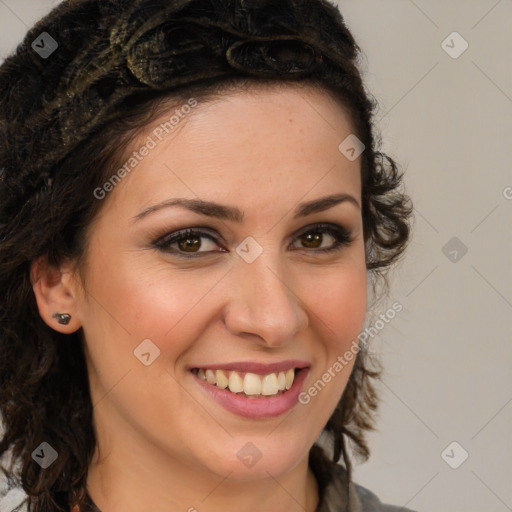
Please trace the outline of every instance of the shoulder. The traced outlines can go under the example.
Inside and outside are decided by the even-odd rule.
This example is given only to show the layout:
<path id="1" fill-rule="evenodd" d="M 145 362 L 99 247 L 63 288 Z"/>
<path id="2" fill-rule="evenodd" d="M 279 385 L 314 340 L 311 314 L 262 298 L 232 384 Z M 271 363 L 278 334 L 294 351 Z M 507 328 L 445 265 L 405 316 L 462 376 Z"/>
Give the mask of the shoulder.
<path id="1" fill-rule="evenodd" d="M 323 468 L 316 467 L 316 474 L 321 492 L 319 506 L 315 512 L 415 512 L 410 509 L 404 507 L 385 504 L 372 492 L 368 489 L 356 483 L 348 481 L 346 469 L 342 466 L 333 462 L 327 462 Z"/>
<path id="2" fill-rule="evenodd" d="M 362 486 L 357 484 L 353 484 L 356 494 L 361 505 L 361 512 L 415 512 L 410 509 L 400 506 L 391 505 L 382 503 L 378 497 L 373 492 Z"/>

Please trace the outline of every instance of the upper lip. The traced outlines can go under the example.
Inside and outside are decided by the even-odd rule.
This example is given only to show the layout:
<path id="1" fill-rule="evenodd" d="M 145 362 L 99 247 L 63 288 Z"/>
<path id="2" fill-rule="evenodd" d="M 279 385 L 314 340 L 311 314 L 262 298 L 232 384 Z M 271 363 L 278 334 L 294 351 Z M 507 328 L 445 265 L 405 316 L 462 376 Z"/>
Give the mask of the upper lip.
<path id="1" fill-rule="evenodd" d="M 245 361 L 214 364 L 199 365 L 190 367 L 190 370 L 195 369 L 230 370 L 240 372 L 248 372 L 265 375 L 268 374 L 287 370 L 291 368 L 297 368 L 299 369 L 308 367 L 311 365 L 307 361 L 299 360 L 286 360 L 273 363 L 265 363 Z"/>

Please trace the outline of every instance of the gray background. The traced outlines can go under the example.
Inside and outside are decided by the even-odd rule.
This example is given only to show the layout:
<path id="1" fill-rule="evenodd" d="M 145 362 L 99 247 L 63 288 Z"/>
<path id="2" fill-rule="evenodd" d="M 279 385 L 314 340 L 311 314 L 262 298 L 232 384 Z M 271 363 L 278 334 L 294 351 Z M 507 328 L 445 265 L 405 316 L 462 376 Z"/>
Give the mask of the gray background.
<path id="1" fill-rule="evenodd" d="M 512 381 L 509 370 L 512 359 L 511 329 L 512 325 L 512 233 L 511 229 L 512 201 L 512 0 L 339 0 L 340 9 L 365 54 L 362 63 L 368 87 L 380 103 L 379 122 L 384 149 L 397 159 L 406 171 L 407 190 L 414 200 L 416 219 L 413 239 L 403 263 L 394 271 L 390 298 L 375 310 L 384 313 L 392 302 L 399 301 L 405 308 L 373 339 L 373 350 L 381 356 L 385 368 L 378 430 L 370 435 L 371 456 L 368 462 L 355 467 L 355 480 L 372 490 L 385 501 L 425 512 L 500 512 L 512 509 Z M 59 2 L 46 0 L 0 0 L 0 59 L 13 50 L 31 24 Z M 463 47 L 456 30 L 469 45 L 466 51 L 454 59 L 445 50 L 458 53 Z M 444 246 L 454 237 L 458 238 L 443 251 Z M 465 451 L 469 456 L 461 465 Z"/>

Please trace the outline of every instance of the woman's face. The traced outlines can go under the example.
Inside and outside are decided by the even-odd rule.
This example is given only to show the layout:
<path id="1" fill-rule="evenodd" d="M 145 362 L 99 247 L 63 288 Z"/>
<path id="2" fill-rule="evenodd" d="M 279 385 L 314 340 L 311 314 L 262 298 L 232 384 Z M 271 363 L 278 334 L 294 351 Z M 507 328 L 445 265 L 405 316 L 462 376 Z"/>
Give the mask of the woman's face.
<path id="1" fill-rule="evenodd" d="M 83 327 L 95 422 L 101 444 L 121 460 L 127 450 L 143 459 L 150 453 L 194 470 L 241 480 L 283 476 L 305 458 L 341 398 L 355 359 L 340 366 L 339 358 L 353 345 L 363 324 L 366 306 L 366 274 L 361 211 L 360 158 L 349 160 L 337 148 L 353 131 L 343 109 L 327 94 L 310 89 L 286 87 L 231 94 L 210 103 L 176 109 L 182 114 L 164 128 L 174 110 L 157 119 L 130 147 L 139 155 L 125 168 L 130 170 L 105 197 L 101 213 L 91 228 L 87 259 L 85 295 L 75 290 L 76 314 Z M 287 370 L 300 368 L 290 389 L 273 397 L 286 381 Z M 172 241 L 170 236 L 190 227 L 195 232 Z M 241 396 L 241 386 L 248 393 L 266 392 L 263 398 Z M 321 202 L 324 197 L 339 195 L 338 201 Z M 307 391 L 320 379 L 314 394 Z M 184 205 L 169 205 L 180 198 Z"/>

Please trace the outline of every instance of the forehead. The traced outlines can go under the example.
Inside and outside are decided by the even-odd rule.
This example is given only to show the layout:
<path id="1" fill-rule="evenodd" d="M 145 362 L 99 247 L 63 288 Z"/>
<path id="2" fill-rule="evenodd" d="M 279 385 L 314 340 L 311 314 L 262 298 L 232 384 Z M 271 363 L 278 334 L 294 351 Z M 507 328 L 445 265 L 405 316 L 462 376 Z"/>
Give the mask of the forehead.
<path id="1" fill-rule="evenodd" d="M 206 131 L 215 127 L 227 132 L 234 123 L 243 124 L 244 128 L 243 132 L 247 132 L 259 117 L 260 126 L 264 126 L 261 117 L 256 115 L 258 110 L 270 119 L 268 125 L 276 130 L 266 130 L 270 135 L 280 127 L 276 125 L 276 120 L 282 121 L 281 127 L 289 128 L 288 123 L 302 123 L 301 132 L 320 129 L 324 133 L 329 127 L 331 131 L 354 132 L 350 111 L 341 99 L 335 97 L 333 92 L 316 84 L 305 82 L 280 82 L 250 81 L 231 84 L 220 84 L 216 92 L 194 95 L 193 91 L 188 95 L 181 94 L 179 100 L 171 95 L 162 101 L 158 115 L 147 125 L 138 129 L 138 142 L 142 142 L 147 135 L 153 133 L 160 143 L 162 138 L 169 140 L 180 131 L 186 130 L 186 125 L 193 125 L 192 129 L 199 133 L 203 127 Z"/>
<path id="2" fill-rule="evenodd" d="M 284 192 L 297 200 L 311 190 L 315 197 L 326 192 L 332 193 L 333 187 L 340 185 L 343 191 L 358 195 L 360 187 L 360 159 L 350 160 L 339 151 L 340 143 L 353 133 L 352 124 L 346 111 L 327 91 L 310 88 L 290 86 L 267 87 L 227 92 L 208 100 L 191 99 L 175 102 L 162 114 L 141 130 L 138 136 L 129 146 L 129 154 L 138 153 L 145 146 L 151 146 L 143 158 L 138 157 L 136 166 L 116 189 L 113 194 L 120 198 L 129 192 L 141 204 L 168 197 L 185 196 L 218 199 L 222 197 L 238 198 L 241 203 L 250 203 L 250 198 L 265 197 L 274 202 Z"/>

